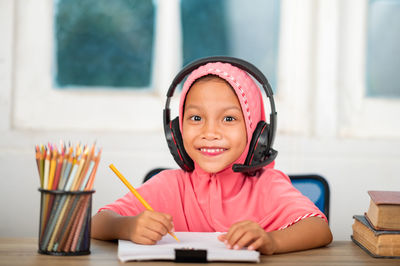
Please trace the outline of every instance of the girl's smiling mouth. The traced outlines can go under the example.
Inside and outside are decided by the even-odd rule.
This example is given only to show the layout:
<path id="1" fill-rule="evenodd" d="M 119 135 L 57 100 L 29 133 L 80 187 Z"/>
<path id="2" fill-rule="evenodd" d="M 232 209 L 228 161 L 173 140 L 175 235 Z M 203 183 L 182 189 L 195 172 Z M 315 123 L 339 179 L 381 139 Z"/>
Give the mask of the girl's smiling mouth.
<path id="1" fill-rule="evenodd" d="M 202 147 L 204 148 L 199 148 L 200 152 L 205 155 L 210 156 L 214 156 L 222 154 L 223 152 L 227 150 L 228 149 L 223 148 L 211 147 Z"/>

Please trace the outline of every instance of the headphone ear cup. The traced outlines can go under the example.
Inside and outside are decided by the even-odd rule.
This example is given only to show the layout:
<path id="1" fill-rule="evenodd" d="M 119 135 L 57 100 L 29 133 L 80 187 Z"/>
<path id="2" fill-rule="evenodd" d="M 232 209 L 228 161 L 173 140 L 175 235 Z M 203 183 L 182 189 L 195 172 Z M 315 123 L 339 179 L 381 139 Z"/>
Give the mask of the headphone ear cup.
<path id="1" fill-rule="evenodd" d="M 269 125 L 264 121 L 260 121 L 257 126 L 253 133 L 251 141 L 249 146 L 249 150 L 245 160 L 244 164 L 249 166 L 263 162 L 269 154 L 270 145 L 269 144 Z"/>
<path id="2" fill-rule="evenodd" d="M 168 138 L 167 139 L 168 146 L 172 155 L 174 159 L 181 168 L 186 171 L 193 171 L 194 167 L 194 164 L 192 160 L 186 152 L 184 148 L 182 136 L 180 131 L 179 122 L 179 117 L 174 118 L 170 123 L 170 133 L 168 134 L 172 135 Z"/>

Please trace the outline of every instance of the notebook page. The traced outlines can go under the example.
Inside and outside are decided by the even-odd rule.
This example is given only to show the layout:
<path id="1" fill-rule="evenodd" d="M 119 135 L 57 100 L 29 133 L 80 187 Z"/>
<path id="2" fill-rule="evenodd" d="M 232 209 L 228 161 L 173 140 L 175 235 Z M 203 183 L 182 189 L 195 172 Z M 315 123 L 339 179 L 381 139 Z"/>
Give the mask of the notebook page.
<path id="1" fill-rule="evenodd" d="M 242 249 L 243 250 L 233 250 L 226 248 L 224 244 L 217 239 L 217 236 L 221 233 L 189 232 L 175 232 L 180 241 L 179 244 L 172 236 L 167 235 L 155 245 L 142 245 L 136 244 L 130 241 L 119 240 L 118 252 L 118 256 L 121 261 L 138 260 L 175 260 L 175 249 L 190 248 L 207 250 L 207 261 L 250 261 L 259 262 L 259 252 Z"/>

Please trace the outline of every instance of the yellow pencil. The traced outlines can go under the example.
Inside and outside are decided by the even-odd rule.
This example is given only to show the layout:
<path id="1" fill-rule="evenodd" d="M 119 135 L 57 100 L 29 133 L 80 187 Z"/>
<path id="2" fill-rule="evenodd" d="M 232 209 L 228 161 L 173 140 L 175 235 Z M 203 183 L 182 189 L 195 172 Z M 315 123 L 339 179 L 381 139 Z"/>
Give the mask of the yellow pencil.
<path id="1" fill-rule="evenodd" d="M 134 195 L 144 206 L 147 209 L 153 211 L 153 209 L 142 197 L 136 190 L 126 179 L 115 167 L 113 164 L 108 165 L 111 169 L 119 178 L 128 188 Z M 167 232 L 178 242 L 180 242 L 180 240 L 171 232 Z"/>
<path id="2" fill-rule="evenodd" d="M 47 153 L 45 157 L 44 170 L 44 183 L 42 188 L 45 189 L 49 188 L 48 187 L 49 177 L 50 161 L 51 157 L 50 152 L 50 150 L 47 150 Z"/>
<path id="3" fill-rule="evenodd" d="M 50 164 L 50 169 L 49 176 L 48 185 L 47 189 L 50 190 L 52 189 L 52 187 L 54 180 L 55 173 L 57 162 L 57 160 L 58 154 L 56 149 L 54 149 L 52 153 L 52 158 Z"/>

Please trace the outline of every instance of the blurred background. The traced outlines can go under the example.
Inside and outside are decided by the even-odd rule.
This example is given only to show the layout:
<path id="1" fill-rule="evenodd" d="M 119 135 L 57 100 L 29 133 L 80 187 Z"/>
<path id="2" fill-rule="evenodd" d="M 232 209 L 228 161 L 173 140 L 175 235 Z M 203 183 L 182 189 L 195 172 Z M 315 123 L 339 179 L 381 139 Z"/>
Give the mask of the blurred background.
<path id="1" fill-rule="evenodd" d="M 96 177 L 93 211 L 125 194 L 127 190 L 107 166 L 112 163 L 136 186 L 140 185 L 146 172 L 155 167 L 177 167 L 166 145 L 162 125 L 162 110 L 165 104 L 165 94 L 173 78 L 186 63 L 203 56 L 224 55 L 240 57 L 259 67 L 269 80 L 274 90 L 278 119 L 278 128 L 274 146 L 279 152 L 275 167 L 288 174 L 318 173 L 326 178 L 331 188 L 330 224 L 335 240 L 350 240 L 353 214 L 363 214 L 369 206 L 368 190 L 400 190 L 400 0 L 254 0 L 250 1 L 224 0 L 0 0 L 0 236 L 36 237 L 38 233 L 40 201 L 39 178 L 34 155 L 34 145 L 63 140 L 91 144 L 95 141 L 104 150 Z M 173 117 L 177 115 L 178 92 L 173 104 Z"/>

